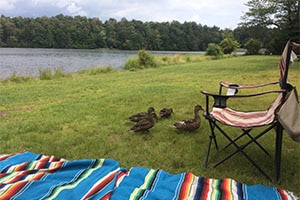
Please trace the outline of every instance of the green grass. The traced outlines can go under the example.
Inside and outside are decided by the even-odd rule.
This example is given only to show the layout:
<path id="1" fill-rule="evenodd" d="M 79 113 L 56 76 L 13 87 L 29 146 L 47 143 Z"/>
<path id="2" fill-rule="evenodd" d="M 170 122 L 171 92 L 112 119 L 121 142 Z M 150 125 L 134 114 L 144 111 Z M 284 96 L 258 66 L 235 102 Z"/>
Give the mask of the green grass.
<path id="1" fill-rule="evenodd" d="M 209 138 L 209 129 L 207 121 L 202 118 L 202 125 L 200 129 L 191 133 L 181 133 L 175 130 L 171 126 L 176 120 L 193 117 L 193 109 L 196 104 L 205 105 L 205 97 L 200 94 L 200 90 L 218 92 L 218 84 L 220 80 L 228 80 L 241 83 L 259 83 L 277 80 L 279 76 L 277 68 L 279 56 L 243 56 L 219 60 L 204 60 L 192 63 L 168 65 L 151 69 L 132 71 L 119 71 L 109 70 L 104 73 L 79 73 L 64 77 L 49 80 L 27 79 L 21 82 L 5 81 L 0 82 L 0 153 L 11 153 L 25 150 L 70 159 L 97 158 L 111 158 L 117 160 L 122 167 L 129 168 L 135 166 L 139 166 L 157 169 L 163 169 L 171 173 L 190 172 L 198 176 L 217 178 L 223 178 L 228 177 L 249 184 L 261 184 L 279 187 L 292 191 L 299 196 L 300 192 L 300 149 L 299 144 L 293 141 L 284 133 L 282 155 L 281 180 L 277 183 L 269 182 L 241 155 L 236 155 L 229 161 L 214 169 L 202 170 Z M 174 114 L 170 119 L 160 120 L 148 134 L 131 133 L 127 131 L 133 124 L 125 119 L 132 114 L 141 111 L 146 111 L 149 106 L 155 107 L 157 111 L 164 107 L 173 107 Z M 270 95 L 258 100 L 252 99 L 234 104 L 238 108 L 244 105 L 248 105 L 249 109 L 266 108 L 274 97 Z M 262 160 L 264 164 L 263 168 L 273 174 L 273 161 L 252 146 L 247 152 L 258 160 Z M 296 62 L 290 70 L 289 81 L 300 88 L 300 63 Z M 274 153 L 275 132 L 262 137 L 261 141 L 271 153 Z M 219 156 L 214 149 L 211 154 L 211 162 L 216 161 Z M 233 134 L 239 134 L 234 129 Z M 224 140 L 220 137 L 222 145 Z"/>

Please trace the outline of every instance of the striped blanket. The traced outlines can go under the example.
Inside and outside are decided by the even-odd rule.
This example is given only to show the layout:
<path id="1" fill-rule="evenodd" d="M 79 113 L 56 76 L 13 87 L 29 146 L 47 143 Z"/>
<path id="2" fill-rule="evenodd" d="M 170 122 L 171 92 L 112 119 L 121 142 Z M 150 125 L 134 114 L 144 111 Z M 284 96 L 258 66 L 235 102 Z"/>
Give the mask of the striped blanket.
<path id="1" fill-rule="evenodd" d="M 90 159 L 69 161 L 61 158 L 28 152 L 0 155 L 0 200 L 11 199 L 29 200 L 42 199 L 110 199 L 114 200 L 131 199 L 156 199 L 160 200 L 177 199 L 257 199 L 279 200 L 298 199 L 290 192 L 277 188 L 260 185 L 254 185 L 250 186 L 245 184 L 236 182 L 232 179 L 221 179 L 223 180 L 199 177 L 189 173 L 171 174 L 163 170 L 157 170 L 145 168 L 134 167 L 129 170 L 120 167 L 117 161 L 109 159 Z"/>

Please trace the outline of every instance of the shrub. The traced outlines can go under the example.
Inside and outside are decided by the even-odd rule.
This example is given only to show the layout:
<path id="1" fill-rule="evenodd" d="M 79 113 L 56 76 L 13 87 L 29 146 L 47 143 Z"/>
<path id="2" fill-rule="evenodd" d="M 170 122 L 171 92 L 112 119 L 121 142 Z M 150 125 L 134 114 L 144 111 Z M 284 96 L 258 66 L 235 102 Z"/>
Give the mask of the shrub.
<path id="1" fill-rule="evenodd" d="M 255 55 L 259 53 L 259 50 L 261 46 L 261 42 L 258 40 L 251 38 L 244 44 L 246 45 L 244 45 L 247 50 L 247 54 L 251 55 Z"/>
<path id="2" fill-rule="evenodd" d="M 231 38 L 226 38 L 222 40 L 220 44 L 221 47 L 224 54 L 230 54 L 234 52 L 239 47 L 239 43 L 235 40 Z"/>
<path id="3" fill-rule="evenodd" d="M 140 69 L 141 67 L 140 65 L 137 57 L 131 57 L 127 59 L 125 65 L 124 69 L 128 70 L 133 71 L 137 69 Z"/>
<path id="4" fill-rule="evenodd" d="M 156 67 L 157 65 L 152 54 L 151 54 L 144 49 L 140 50 L 139 49 L 138 55 L 139 63 L 141 66 L 148 67 Z"/>
<path id="5" fill-rule="evenodd" d="M 223 57 L 223 53 L 221 47 L 218 45 L 214 43 L 209 43 L 207 48 L 206 51 L 206 55 L 213 56 L 218 59 L 218 58 L 222 58 Z"/>
<path id="6" fill-rule="evenodd" d="M 125 69 L 130 70 L 140 69 L 150 67 L 157 67 L 158 64 L 157 63 L 155 60 L 153 55 L 152 55 L 144 49 L 140 50 L 139 49 L 138 56 L 136 57 L 132 57 L 127 60 L 125 64 Z"/>

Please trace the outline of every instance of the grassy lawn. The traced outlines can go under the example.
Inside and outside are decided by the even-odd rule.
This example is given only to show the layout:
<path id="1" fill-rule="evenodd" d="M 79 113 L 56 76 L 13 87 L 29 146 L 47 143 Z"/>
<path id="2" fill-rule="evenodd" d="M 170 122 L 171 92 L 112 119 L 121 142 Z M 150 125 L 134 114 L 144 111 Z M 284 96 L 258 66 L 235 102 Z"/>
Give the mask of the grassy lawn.
<path id="1" fill-rule="evenodd" d="M 217 60 L 206 60 L 184 64 L 167 65 L 162 67 L 133 71 L 110 71 L 91 75 L 87 73 L 75 74 L 62 78 L 49 80 L 32 79 L 22 83 L 9 82 L 0 82 L 0 153 L 12 153 L 26 150 L 38 153 L 71 159 L 98 158 L 111 158 L 117 160 L 121 166 L 128 169 L 134 166 L 139 166 L 157 169 L 163 169 L 171 173 L 177 173 L 189 171 L 196 175 L 214 178 L 232 178 L 237 181 L 249 184 L 261 184 L 274 186 L 293 191 L 296 195 L 300 196 L 300 145 L 289 138 L 285 132 L 283 138 L 281 180 L 277 183 L 270 182 L 253 167 L 249 163 L 242 155 L 237 155 L 215 169 L 204 170 L 203 166 L 209 139 L 209 129 L 207 121 L 203 118 L 201 128 L 191 133 L 181 133 L 170 126 L 178 120 L 193 117 L 193 110 L 196 103 L 205 106 L 205 96 L 199 93 L 201 89 L 217 93 L 219 80 L 226 80 L 241 83 L 260 83 L 278 80 L 279 74 L 277 67 L 279 56 L 243 56 Z M 129 133 L 128 129 L 134 124 L 125 119 L 130 115 L 142 111 L 146 111 L 149 106 L 153 106 L 157 111 L 164 107 L 173 107 L 174 115 L 169 119 L 159 120 L 149 133 Z M 237 108 L 247 105 L 249 109 L 265 109 L 275 96 L 269 95 L 258 100 L 252 99 L 246 101 L 232 102 Z M 256 148 L 252 147 L 247 152 L 258 160 L 264 163 L 263 168 L 273 174 L 273 160 L 263 154 Z M 290 70 L 289 79 L 300 91 L 300 63 L 296 62 Z M 275 142 L 275 132 L 271 132 L 260 140 L 273 155 Z M 210 164 L 218 159 L 217 151 L 212 150 Z M 272 86 L 267 89 L 277 89 L 277 86 Z M 220 144 L 226 141 L 220 137 Z M 231 134 L 239 134 L 234 129 Z"/>

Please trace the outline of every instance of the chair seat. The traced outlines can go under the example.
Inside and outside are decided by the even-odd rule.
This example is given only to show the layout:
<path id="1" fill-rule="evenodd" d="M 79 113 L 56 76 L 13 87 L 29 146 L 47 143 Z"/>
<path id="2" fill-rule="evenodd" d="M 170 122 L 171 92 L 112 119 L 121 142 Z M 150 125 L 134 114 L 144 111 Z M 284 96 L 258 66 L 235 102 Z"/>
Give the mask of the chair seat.
<path id="1" fill-rule="evenodd" d="M 229 108 L 213 108 L 212 112 L 211 113 L 212 117 L 217 120 L 224 124 L 231 126 L 233 126 L 243 128 L 248 128 L 262 126 L 270 124 L 274 121 L 275 116 L 274 113 L 271 113 L 267 111 L 251 112 L 241 112 L 233 110 Z"/>
<path id="2" fill-rule="evenodd" d="M 280 104 L 282 99 L 282 95 L 280 94 L 269 107 L 267 110 L 261 111 L 257 111 L 247 112 L 237 111 L 227 107 L 226 108 L 222 108 L 214 107 L 210 113 L 213 118 L 222 123 L 226 125 L 243 128 L 249 128 L 262 126 L 270 124 L 274 122 L 275 118 L 275 112 L 277 108 Z"/>

